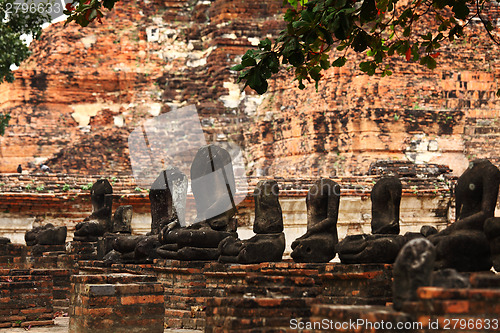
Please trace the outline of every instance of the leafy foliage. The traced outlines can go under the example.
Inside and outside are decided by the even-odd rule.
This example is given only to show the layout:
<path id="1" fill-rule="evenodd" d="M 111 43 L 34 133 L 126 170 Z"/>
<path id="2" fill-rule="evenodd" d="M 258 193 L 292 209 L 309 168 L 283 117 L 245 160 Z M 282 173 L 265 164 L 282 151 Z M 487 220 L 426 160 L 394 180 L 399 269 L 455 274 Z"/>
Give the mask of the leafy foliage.
<path id="1" fill-rule="evenodd" d="M 50 16 L 46 11 L 30 10 L 22 10 L 27 7 L 16 7 L 13 0 L 0 0 L 0 84 L 4 81 L 11 82 L 15 79 L 11 69 L 11 65 L 19 66 L 22 61 L 28 57 L 30 53 L 28 47 L 23 41 L 21 36 L 26 35 L 36 39 L 41 35 L 42 28 L 41 27 L 43 23 L 49 21 Z M 0 135 L 4 135 L 6 127 L 10 119 L 10 114 L 0 114 Z M 27 4 L 29 9 L 31 4 L 29 1 Z M 33 8 L 42 8 L 38 6 Z"/>
<path id="2" fill-rule="evenodd" d="M 27 46 L 20 37 L 24 34 L 30 36 L 34 39 L 38 39 L 41 34 L 42 29 L 41 27 L 44 22 L 50 21 L 50 16 L 46 11 L 30 10 L 25 10 L 14 5 L 14 0 L 0 0 L 0 84 L 4 81 L 12 82 L 14 78 L 13 74 L 10 69 L 12 65 L 19 66 L 21 62 L 29 56 L 29 51 Z M 32 2 L 28 2 L 28 8 L 31 3 Z"/>
<path id="3" fill-rule="evenodd" d="M 89 23 L 97 19 L 100 23 L 103 16 L 102 7 L 106 8 L 110 11 L 114 6 L 114 4 L 119 0 L 76 0 L 71 3 L 66 3 L 66 9 L 63 13 L 69 16 L 65 24 L 74 21 L 81 26 L 84 27 L 88 26 Z"/>
<path id="4" fill-rule="evenodd" d="M 268 87 L 267 80 L 283 66 L 294 69 L 299 89 L 305 89 L 304 81 L 315 82 L 316 88 L 322 76 L 321 72 L 332 66 L 341 67 L 346 64 L 348 49 L 364 54 L 365 58 L 359 65 L 360 70 L 369 75 L 379 74 L 385 76 L 392 74 L 387 59 L 397 54 L 409 61 L 418 62 L 433 70 L 437 65 L 438 51 L 443 41 L 447 40 L 451 41 L 464 36 L 464 27 L 474 18 L 479 18 L 490 37 L 495 43 L 500 44 L 491 33 L 493 25 L 483 12 L 485 4 L 491 0 L 354 0 L 284 0 L 282 5 L 291 5 L 284 16 L 287 25 L 273 44 L 268 38 L 259 44 L 258 49 L 247 50 L 239 65 L 234 66 L 231 70 L 240 71 L 239 79 L 260 94 L 266 92 Z M 415 29 L 416 22 L 424 18 L 433 19 L 439 24 L 424 27 L 425 31 Z M 333 48 L 345 54 L 333 60 L 329 59 Z"/>

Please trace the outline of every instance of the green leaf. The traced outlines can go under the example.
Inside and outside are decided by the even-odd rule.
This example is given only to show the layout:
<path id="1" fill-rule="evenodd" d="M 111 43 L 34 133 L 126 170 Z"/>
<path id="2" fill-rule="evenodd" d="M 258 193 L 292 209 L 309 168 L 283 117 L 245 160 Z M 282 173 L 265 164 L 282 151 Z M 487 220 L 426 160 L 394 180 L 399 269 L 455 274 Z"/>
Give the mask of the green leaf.
<path id="1" fill-rule="evenodd" d="M 437 64 L 435 60 L 435 59 L 428 55 L 426 56 L 421 58 L 420 63 L 421 65 L 425 65 L 426 66 L 430 69 L 435 69 Z"/>
<path id="2" fill-rule="evenodd" d="M 304 42 L 307 44 L 312 44 L 318 39 L 318 35 L 315 30 L 311 30 L 308 34 L 305 35 Z"/>
<path id="3" fill-rule="evenodd" d="M 359 30 L 358 34 L 357 34 L 352 43 L 352 48 L 357 52 L 362 52 L 367 49 L 367 48 L 369 44 L 369 35 L 363 30 Z"/>
<path id="4" fill-rule="evenodd" d="M 103 2 L 103 6 L 109 10 L 113 9 L 114 5 L 117 0 L 104 0 Z"/>
<path id="5" fill-rule="evenodd" d="M 284 20 L 287 22 L 293 22 L 297 14 L 296 10 L 288 9 L 285 14 L 284 16 Z"/>
<path id="6" fill-rule="evenodd" d="M 466 19 L 469 13 L 469 9 L 466 2 L 462 0 L 460 1 L 456 1 L 453 6 L 453 9 L 452 9 L 455 14 L 455 17 L 459 19 Z"/>
<path id="7" fill-rule="evenodd" d="M 299 43 L 296 37 L 290 37 L 289 39 L 284 42 L 284 44 L 282 52 L 283 56 L 287 58 L 292 54 L 298 51 L 299 51 Z"/>
<path id="8" fill-rule="evenodd" d="M 250 50 L 242 57 L 241 65 L 244 67 L 245 67 L 255 66 L 256 64 L 256 60 L 255 60 L 253 52 L 249 56 L 248 54 Z"/>
<path id="9" fill-rule="evenodd" d="M 378 11 L 375 2 L 375 0 L 364 0 L 362 6 L 361 5 L 361 10 L 359 15 L 361 20 L 361 23 L 368 22 L 369 22 L 375 19 L 377 15 Z"/>
<path id="10" fill-rule="evenodd" d="M 336 38 L 340 40 L 344 40 L 347 39 L 351 31 L 352 25 L 351 18 L 347 16 L 347 15 L 343 13 L 339 13 L 336 17 L 334 21 L 334 34 Z"/>
<path id="11" fill-rule="evenodd" d="M 337 49 L 338 51 L 342 51 L 350 45 L 347 43 L 341 42 L 339 46 L 337 46 Z"/>
<path id="12" fill-rule="evenodd" d="M 333 2 L 334 6 L 336 9 L 340 9 L 344 7 L 345 7 L 347 1 L 345 0 L 338 0 Z"/>
<path id="13" fill-rule="evenodd" d="M 241 64 L 238 64 L 230 68 L 231 70 L 236 71 L 240 71 L 244 69 L 245 68 L 247 68 Z"/>
<path id="14" fill-rule="evenodd" d="M 304 54 L 302 52 L 298 51 L 293 53 L 288 57 L 288 59 L 289 63 L 293 66 L 295 67 L 299 66 L 303 64 L 305 60 Z"/>
<path id="15" fill-rule="evenodd" d="M 294 29 L 299 29 L 306 26 L 310 26 L 308 25 L 310 24 L 304 21 L 294 21 L 296 22 L 292 22 L 292 25 Z"/>
<path id="16" fill-rule="evenodd" d="M 288 0 L 288 3 L 296 9 L 298 5 L 298 1 L 296 0 Z"/>
<path id="17" fill-rule="evenodd" d="M 267 39 L 260 41 L 258 45 L 259 49 L 266 51 L 270 51 L 271 49 L 272 43 L 270 39 L 269 38 L 265 38 Z"/>
<path id="18" fill-rule="evenodd" d="M 313 68 L 309 71 L 309 75 L 312 76 L 310 77 L 316 81 L 319 81 L 321 79 L 321 75 L 320 73 L 322 69 L 321 67 L 317 66 Z"/>
<path id="19" fill-rule="evenodd" d="M 303 10 L 301 13 L 301 16 L 304 21 L 309 23 L 313 22 L 315 17 L 313 13 L 311 11 L 307 10 Z"/>
<path id="20" fill-rule="evenodd" d="M 279 59 L 277 54 L 273 52 L 274 53 L 269 54 L 267 58 L 268 60 L 268 66 L 272 73 L 278 73 L 280 64 Z"/>
<path id="21" fill-rule="evenodd" d="M 5 129 L 8 125 L 9 121 L 10 121 L 11 117 L 9 113 L 5 113 L 7 114 L 0 114 L 0 136 L 3 136 L 5 133 Z"/>
<path id="22" fill-rule="evenodd" d="M 325 40 L 328 45 L 330 45 L 334 43 L 334 41 L 330 32 L 326 29 L 320 26 L 319 28 L 318 26 L 318 30 L 321 34 Z"/>
<path id="23" fill-rule="evenodd" d="M 392 75 L 392 71 L 386 69 L 386 70 L 383 71 L 381 76 L 383 77 L 387 76 L 391 76 Z"/>
<path id="24" fill-rule="evenodd" d="M 422 39 L 426 40 L 430 40 L 428 41 L 432 40 L 432 36 L 431 32 L 428 32 L 426 35 L 422 36 Z"/>
<path id="25" fill-rule="evenodd" d="M 338 58 L 334 61 L 332 62 L 331 66 L 336 67 L 343 67 L 345 64 L 347 60 L 346 57 L 340 57 Z"/>
<path id="26" fill-rule="evenodd" d="M 369 75 L 374 75 L 376 70 L 377 66 L 374 61 L 368 61 L 364 62 L 360 62 L 359 66 L 361 70 Z"/>

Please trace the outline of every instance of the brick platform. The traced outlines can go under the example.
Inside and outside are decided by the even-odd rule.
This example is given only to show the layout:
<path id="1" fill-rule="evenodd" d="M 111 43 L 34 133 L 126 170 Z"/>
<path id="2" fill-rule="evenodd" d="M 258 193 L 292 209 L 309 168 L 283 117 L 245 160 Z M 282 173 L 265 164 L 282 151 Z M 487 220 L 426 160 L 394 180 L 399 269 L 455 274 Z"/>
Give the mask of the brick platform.
<path id="1" fill-rule="evenodd" d="M 310 306 L 315 303 L 365 304 L 384 304 L 391 300 L 391 289 L 392 265 L 345 265 L 333 263 L 319 264 L 296 263 L 289 261 L 245 265 L 198 261 L 156 260 L 153 265 L 142 265 L 120 264 L 107 265 L 100 261 L 80 261 L 78 265 L 80 274 L 99 275 L 122 273 L 155 275 L 164 288 L 165 298 L 164 310 L 166 327 L 190 329 L 214 329 L 221 326 L 221 322 L 218 318 L 210 318 L 212 324 L 206 326 L 207 316 L 215 315 L 219 310 L 210 308 L 213 306 L 218 307 L 217 303 L 210 303 L 212 298 L 220 298 L 236 307 L 240 298 L 251 297 L 258 299 L 294 299 L 302 308 L 294 308 L 295 312 L 310 314 Z M 266 312 L 259 308 L 260 301 L 248 307 L 254 312 Z M 292 316 L 293 312 L 288 312 L 288 317 Z M 269 318 L 268 325 L 273 321 Z"/>
<path id="2" fill-rule="evenodd" d="M 412 328 L 413 323 L 410 315 L 405 313 L 395 311 L 390 307 L 366 305 L 328 305 L 318 304 L 312 306 L 312 316 L 305 321 L 294 323 L 298 328 L 302 327 L 306 329 L 311 328 L 316 332 L 328 332 L 337 331 L 353 333 L 390 332 L 416 332 Z"/>
<path id="3" fill-rule="evenodd" d="M 422 287 L 417 290 L 418 300 L 415 302 L 408 302 L 404 304 L 403 311 L 411 314 L 415 321 L 422 323 L 423 327 L 423 332 L 448 332 L 452 331 L 469 332 L 500 332 L 500 289 L 480 289 L 476 288 L 466 289 L 448 289 L 433 287 Z"/>
<path id="4" fill-rule="evenodd" d="M 87 242 L 71 241 L 66 243 L 66 254 L 72 259 L 76 262 L 86 260 L 98 260 L 98 242 Z"/>
<path id="5" fill-rule="evenodd" d="M 70 276 L 77 273 L 77 265 L 75 265 L 74 259 L 66 254 L 66 245 L 36 245 L 34 246 L 28 246 L 28 255 L 26 258 L 26 268 L 42 270 L 52 277 L 53 283 L 53 302 L 55 311 L 68 312 L 70 293 Z"/>
<path id="6" fill-rule="evenodd" d="M 384 304 L 391 300 L 391 289 L 392 265 L 347 265 L 332 263 L 322 264 L 296 263 L 288 261 L 273 263 L 266 263 L 251 265 L 224 265 L 216 263 L 210 263 L 205 266 L 206 285 L 217 298 L 207 300 L 206 332 L 250 332 L 253 328 L 266 332 L 278 332 L 295 331 L 290 329 L 290 320 L 294 318 L 308 319 L 311 315 L 311 307 L 315 304 L 331 303 L 336 304 Z"/>
<path id="7" fill-rule="evenodd" d="M 301 321 L 300 325 L 296 324 L 297 328 L 313 328 L 315 332 L 324 332 L 337 331 L 357 333 L 370 332 L 393 332 L 397 331 L 427 333 L 438 332 L 500 332 L 499 316 L 500 312 L 500 276 L 489 273 L 475 273 L 470 276 L 472 288 L 466 289 L 449 289 L 433 287 L 423 287 L 418 289 L 418 300 L 404 303 L 402 312 L 394 311 L 391 306 L 351 305 L 334 305 L 316 304 L 312 306 L 312 316 Z"/>
<path id="8" fill-rule="evenodd" d="M 102 261 L 96 260 L 86 260 L 84 261 L 79 261 L 78 266 L 79 274 L 89 275 L 93 275 L 115 273 L 126 273 L 142 275 L 155 275 L 154 264 L 106 264 Z"/>
<path id="9" fill-rule="evenodd" d="M 69 332 L 74 333 L 98 333 L 125 332 L 164 333 L 164 297 L 162 284 L 158 283 L 155 276 L 147 275 L 117 274 L 109 274 L 107 275 L 78 275 L 72 276 Z"/>
<path id="10" fill-rule="evenodd" d="M 392 302 L 392 265 L 376 264 L 359 264 L 353 265 L 329 264 L 325 266 L 324 273 L 319 275 L 324 288 L 321 295 L 322 303 L 329 304 L 336 304 L 385 305 L 389 302 Z"/>
<path id="11" fill-rule="evenodd" d="M 20 244 L 14 244 L 10 243 L 8 244 L 4 244 L 0 245 L 0 268 L 13 269 L 17 268 L 20 269 L 25 268 L 26 259 L 27 255 L 27 249 L 26 245 Z"/>
<path id="12" fill-rule="evenodd" d="M 170 328 L 201 329 L 205 328 L 205 310 L 207 298 L 210 298 L 214 296 L 213 290 L 206 285 L 206 279 L 203 273 L 207 262 L 199 261 L 156 260 L 154 269 L 160 283 L 163 285 L 165 293 L 165 326 Z"/>
<path id="13" fill-rule="evenodd" d="M 19 326 L 23 327 L 36 326 L 53 325 L 53 317 L 54 313 L 53 306 L 53 286 L 52 277 L 44 270 L 16 270 L 0 269 L 0 327 L 14 327 Z"/>
<path id="14" fill-rule="evenodd" d="M 312 298 L 271 298 L 267 297 L 257 298 L 243 298 L 239 297 L 233 298 L 222 297 L 208 299 L 207 307 L 207 315 L 205 332 L 209 333 L 222 332 L 237 332 L 241 333 L 246 332 L 281 332 L 290 331 L 290 322 L 291 318 L 309 318 L 311 314 L 311 305 L 317 301 Z"/>
<path id="15" fill-rule="evenodd" d="M 53 283 L 53 300 L 54 310 L 57 311 L 67 312 L 69 307 L 69 303 L 71 290 L 70 278 L 72 274 L 71 270 L 65 269 L 48 269 L 44 271 L 52 277 Z"/>

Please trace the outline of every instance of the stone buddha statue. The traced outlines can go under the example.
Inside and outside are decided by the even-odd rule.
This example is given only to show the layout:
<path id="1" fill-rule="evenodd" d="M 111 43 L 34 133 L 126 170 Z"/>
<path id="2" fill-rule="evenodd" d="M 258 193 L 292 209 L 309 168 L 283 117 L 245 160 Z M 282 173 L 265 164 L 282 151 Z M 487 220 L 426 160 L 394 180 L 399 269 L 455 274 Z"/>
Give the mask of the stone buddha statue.
<path id="1" fill-rule="evenodd" d="M 500 181 L 500 170 L 487 159 L 479 159 L 471 162 L 468 168 L 458 179 L 455 189 L 456 211 L 456 222 L 440 232 L 427 238 L 436 246 L 437 259 L 436 257 L 436 268 L 453 268 L 459 271 L 472 271 L 489 270 L 492 265 L 490 254 L 490 247 L 487 236 L 484 231 L 486 220 L 493 218 L 499 191 Z M 490 226 L 485 230 L 491 230 Z"/>
<path id="2" fill-rule="evenodd" d="M 351 235 L 344 238 L 337 246 L 337 251 L 342 263 L 393 263 L 401 249 L 409 238 L 399 235 L 399 212 L 402 190 L 402 186 L 400 180 L 394 176 L 385 176 L 378 181 L 374 186 L 370 195 L 372 204 L 372 219 L 371 224 L 372 234 L 367 234 Z"/>
<path id="3" fill-rule="evenodd" d="M 320 179 L 313 184 L 309 190 L 306 198 L 307 214 L 307 230 L 305 234 L 295 240 L 291 245 L 292 251 L 291 256 L 295 262 L 328 262 L 335 257 L 336 253 L 335 247 L 338 242 L 337 227 L 337 222 L 339 210 L 340 196 L 340 186 L 335 182 L 329 179 Z"/>
<path id="4" fill-rule="evenodd" d="M 90 242 L 94 242 L 107 231 L 112 231 L 112 194 L 113 192 L 111 184 L 105 179 L 100 179 L 94 183 L 91 189 L 92 214 L 79 223 L 75 226 L 74 241 Z"/>
<path id="5" fill-rule="evenodd" d="M 255 217 L 253 230 L 256 235 L 246 240 L 241 240 L 234 236 L 226 237 L 219 245 L 219 251 L 221 254 L 219 258 L 219 262 L 240 263 L 245 264 L 266 262 L 281 261 L 283 253 L 285 249 L 285 241 L 282 212 L 280 204 L 278 200 L 279 196 L 279 188 L 276 180 L 262 180 L 257 185 L 253 193 L 255 204 Z"/>
<path id="6" fill-rule="evenodd" d="M 191 166 L 191 185 L 196 205 L 197 215 L 193 224 L 187 227 L 182 227 L 178 224 L 168 224 L 161 230 L 159 239 L 162 246 L 156 250 L 162 258 L 186 260 L 216 260 L 219 256 L 218 246 L 223 239 L 229 236 L 237 236 L 236 231 L 237 224 L 235 219 L 236 207 L 234 202 L 235 182 L 230 154 L 225 149 L 212 144 L 199 148 Z"/>

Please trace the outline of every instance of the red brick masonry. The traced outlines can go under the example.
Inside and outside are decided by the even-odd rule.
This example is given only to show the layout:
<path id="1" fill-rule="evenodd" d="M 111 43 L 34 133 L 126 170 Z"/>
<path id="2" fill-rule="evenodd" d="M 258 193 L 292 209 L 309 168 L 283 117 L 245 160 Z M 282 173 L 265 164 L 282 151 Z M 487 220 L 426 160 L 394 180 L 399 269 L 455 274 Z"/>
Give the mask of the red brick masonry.
<path id="1" fill-rule="evenodd" d="M 0 269 L 0 328 L 15 327 L 22 327 L 52 325 L 54 312 L 53 307 L 53 285 L 52 278 L 48 272 L 43 270 Z"/>
<path id="2" fill-rule="evenodd" d="M 162 333 L 164 329 L 164 297 L 163 288 L 154 276 L 123 274 L 111 274 L 107 275 L 74 275 L 71 279 L 72 284 L 71 289 L 70 316 L 69 333 L 112 333 L 127 332 Z"/>

